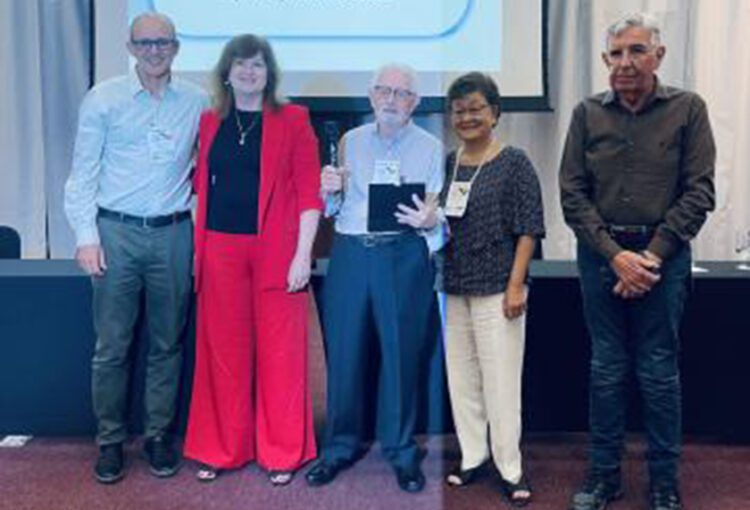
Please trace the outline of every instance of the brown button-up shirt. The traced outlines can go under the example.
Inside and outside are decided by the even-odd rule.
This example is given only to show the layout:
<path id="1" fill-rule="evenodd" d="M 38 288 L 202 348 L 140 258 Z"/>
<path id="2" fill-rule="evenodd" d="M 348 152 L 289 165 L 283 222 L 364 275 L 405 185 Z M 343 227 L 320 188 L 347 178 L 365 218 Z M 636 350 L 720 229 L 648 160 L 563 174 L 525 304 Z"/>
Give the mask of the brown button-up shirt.
<path id="1" fill-rule="evenodd" d="M 638 225 L 649 226 L 655 229 L 647 249 L 665 259 L 696 235 L 715 204 L 714 182 L 715 146 L 705 104 L 698 94 L 658 84 L 654 93 L 641 110 L 635 113 L 622 106 L 613 90 L 583 100 L 574 110 L 560 168 L 561 201 L 566 222 L 574 231 L 578 239 L 596 250 L 609 260 L 622 250 L 608 231 L 610 225 Z"/>

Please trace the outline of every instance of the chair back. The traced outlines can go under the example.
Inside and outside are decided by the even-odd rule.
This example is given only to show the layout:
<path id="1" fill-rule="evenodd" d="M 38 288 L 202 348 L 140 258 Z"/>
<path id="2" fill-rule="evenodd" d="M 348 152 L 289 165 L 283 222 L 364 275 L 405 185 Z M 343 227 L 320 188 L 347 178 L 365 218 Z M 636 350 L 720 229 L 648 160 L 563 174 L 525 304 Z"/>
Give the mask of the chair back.
<path id="1" fill-rule="evenodd" d="M 17 231 L 10 227 L 0 225 L 0 259 L 19 259 L 21 256 L 21 240 Z"/>

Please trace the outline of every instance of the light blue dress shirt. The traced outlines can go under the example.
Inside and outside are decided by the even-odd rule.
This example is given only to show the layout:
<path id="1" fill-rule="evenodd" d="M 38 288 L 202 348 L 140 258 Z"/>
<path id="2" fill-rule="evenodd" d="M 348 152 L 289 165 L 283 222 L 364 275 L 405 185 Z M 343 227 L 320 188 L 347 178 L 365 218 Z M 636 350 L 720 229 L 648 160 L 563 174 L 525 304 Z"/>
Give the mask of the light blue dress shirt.
<path id="1" fill-rule="evenodd" d="M 437 194 L 441 191 L 444 177 L 443 160 L 444 155 L 442 143 L 434 136 L 410 121 L 390 140 L 379 135 L 376 123 L 370 123 L 348 131 L 343 138 L 343 163 L 349 173 L 347 180 L 345 192 L 329 196 L 326 202 L 326 216 L 335 216 L 335 229 L 337 233 L 353 235 L 367 234 L 369 185 L 376 180 L 376 161 L 399 161 L 400 183 L 424 183 L 426 192 Z M 420 232 L 425 238 L 431 251 L 435 251 L 442 244 L 441 225 L 431 230 Z"/>
<path id="2" fill-rule="evenodd" d="M 81 104 L 71 174 L 65 186 L 65 212 L 76 236 L 78 246 L 100 243 L 95 219 L 98 207 L 138 216 L 156 216 L 189 210 L 191 194 L 190 172 L 201 110 L 208 106 L 208 98 L 203 89 L 189 82 L 172 77 L 161 98 L 152 95 L 145 89 L 134 71 L 129 74 L 105 81 L 90 90 Z"/>

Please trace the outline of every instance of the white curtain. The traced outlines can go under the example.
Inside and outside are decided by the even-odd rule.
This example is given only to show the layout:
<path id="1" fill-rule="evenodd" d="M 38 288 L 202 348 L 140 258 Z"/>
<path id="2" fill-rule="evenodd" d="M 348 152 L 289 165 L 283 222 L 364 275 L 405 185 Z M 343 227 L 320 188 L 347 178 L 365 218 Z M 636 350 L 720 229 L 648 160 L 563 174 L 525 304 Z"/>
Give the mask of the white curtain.
<path id="1" fill-rule="evenodd" d="M 662 39 L 667 48 L 666 58 L 659 72 L 662 82 L 697 91 L 707 102 L 718 149 L 717 172 L 717 208 L 693 244 L 695 259 L 712 260 L 750 259 L 750 205 L 745 197 L 750 191 L 750 88 L 750 55 L 745 35 L 750 22 L 750 2 L 743 0 L 549 0 L 549 81 L 553 113 L 509 114 L 501 118 L 500 133 L 508 142 L 525 148 L 536 165 L 542 182 L 548 233 L 544 246 L 545 259 L 570 259 L 574 257 L 574 238 L 563 222 L 559 201 L 557 176 L 559 161 L 572 109 L 581 98 L 607 88 L 607 73 L 600 57 L 604 42 L 603 34 L 607 26 L 628 12 L 647 11 L 660 20 L 663 29 Z"/>
<path id="2" fill-rule="evenodd" d="M 0 144 L 4 158 L 0 171 L 0 225 L 12 226 L 21 235 L 23 258 L 72 257 L 74 241 L 62 211 L 62 188 L 69 171 L 78 105 L 89 84 L 89 66 L 90 0 L 0 0 L 0 74 L 3 78 L 3 90 L 0 96 Z"/>

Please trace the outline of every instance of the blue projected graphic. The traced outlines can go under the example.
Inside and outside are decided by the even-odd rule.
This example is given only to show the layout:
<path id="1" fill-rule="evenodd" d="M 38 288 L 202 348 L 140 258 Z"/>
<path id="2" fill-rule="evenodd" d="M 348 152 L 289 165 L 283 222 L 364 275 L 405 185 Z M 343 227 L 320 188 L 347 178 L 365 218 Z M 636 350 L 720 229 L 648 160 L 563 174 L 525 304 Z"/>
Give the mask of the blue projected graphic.
<path id="1" fill-rule="evenodd" d="M 167 14 L 174 20 L 181 43 L 180 53 L 174 67 L 181 71 L 206 71 L 214 65 L 225 41 L 238 34 L 253 33 L 267 37 L 273 45 L 284 71 L 314 72 L 370 71 L 386 62 L 398 61 L 408 63 L 419 71 L 462 72 L 478 69 L 494 73 L 502 71 L 502 20 L 503 0 L 142 0 L 129 0 L 128 11 L 130 20 L 141 11 L 154 10 Z"/>
<path id="2" fill-rule="evenodd" d="M 374 37 L 378 38 L 399 37 L 419 38 L 439 36 L 453 31 L 469 11 L 475 0 L 291 0 L 216 0 L 186 9 L 184 0 L 152 0 L 153 8 L 158 11 L 174 13 L 173 19 L 183 35 L 191 37 L 224 37 L 245 33 L 249 30 L 274 38 L 279 37 Z"/>

